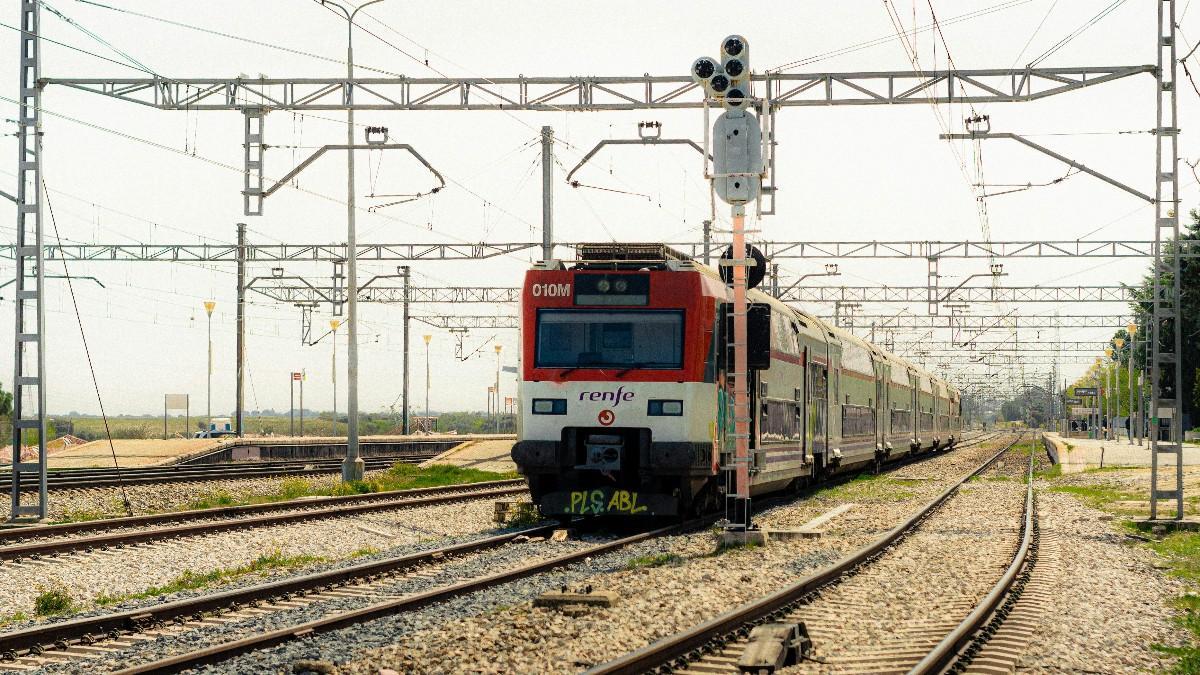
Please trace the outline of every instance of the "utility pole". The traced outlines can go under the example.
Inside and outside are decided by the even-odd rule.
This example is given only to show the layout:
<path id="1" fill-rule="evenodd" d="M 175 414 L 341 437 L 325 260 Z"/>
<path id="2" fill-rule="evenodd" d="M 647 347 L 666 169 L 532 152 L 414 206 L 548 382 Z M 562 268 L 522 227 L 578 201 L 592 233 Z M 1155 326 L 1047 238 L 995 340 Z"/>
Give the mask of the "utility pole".
<path id="1" fill-rule="evenodd" d="M 329 323 L 331 328 L 332 352 L 332 372 L 333 402 L 332 435 L 337 436 L 337 367 L 336 353 L 337 335 L 336 331 L 342 323 L 337 319 L 331 319 Z M 342 480 L 348 480 L 344 476 Z"/>
<path id="2" fill-rule="evenodd" d="M 238 223 L 237 228 L 238 245 L 237 250 L 237 290 L 236 325 L 237 334 L 236 341 L 236 414 L 235 427 L 237 436 L 242 438 L 244 431 L 243 421 L 244 417 L 245 336 L 246 248 L 246 231 L 247 227 L 245 223 Z"/>
<path id="3" fill-rule="evenodd" d="M 709 266 L 711 263 L 710 253 L 712 221 L 707 219 L 702 221 L 703 235 L 703 262 L 705 266 Z"/>
<path id="4" fill-rule="evenodd" d="M 542 190 L 542 223 L 543 227 L 542 236 L 542 258 L 547 261 L 553 259 L 554 252 L 553 225 L 553 152 L 554 135 L 552 127 L 544 125 L 541 129 L 541 138 Z"/>
<path id="5" fill-rule="evenodd" d="M 1153 268 L 1149 345 L 1151 449 L 1150 521 L 1157 520 L 1159 500 L 1175 503 L 1173 518 L 1181 521 L 1184 516 L 1183 455 L 1183 421 L 1182 324 L 1179 208 L 1180 204 L 1177 98 L 1178 83 L 1176 0 L 1160 0 L 1157 4 L 1156 128 L 1155 191 L 1155 264 Z M 1164 489 L 1159 489 L 1159 454 L 1174 455 L 1174 484 Z M 1164 421 L 1169 425 L 1169 435 L 1165 440 L 1160 437 Z"/>
<path id="6" fill-rule="evenodd" d="M 213 371 L 212 328 L 212 316 L 216 303 L 213 301 L 205 301 L 204 306 L 207 316 L 207 405 L 206 414 L 210 425 L 212 416 L 211 409 L 211 383 Z"/>
<path id="7" fill-rule="evenodd" d="M 295 382 L 297 373 L 293 372 L 289 372 L 289 381 L 290 397 L 289 402 L 289 436 L 295 437 Z"/>
<path id="8" fill-rule="evenodd" d="M 355 213 L 354 114 L 353 94 L 354 90 L 354 67 L 352 42 L 355 16 L 361 10 L 383 0 L 371 0 L 351 10 L 331 0 L 322 0 L 320 4 L 341 10 L 347 21 L 347 76 L 344 93 L 347 112 L 347 253 L 348 332 L 348 394 L 347 455 L 342 468 L 343 481 L 362 480 L 365 467 L 359 453 L 358 430 L 358 344 L 357 297 L 358 293 Z M 333 423 L 336 429 L 336 415 Z"/>
<path id="9" fill-rule="evenodd" d="M 299 391 L 299 431 L 300 437 L 304 437 L 304 383 L 306 379 L 306 370 L 302 369 L 301 373 Z"/>
<path id="10" fill-rule="evenodd" d="M 497 359 L 495 387 L 495 406 L 494 408 L 496 417 L 495 424 L 495 433 L 500 434 L 500 382 L 501 360 L 502 345 L 496 344 L 494 347 Z"/>
<path id="11" fill-rule="evenodd" d="M 427 427 L 426 431 L 432 433 L 433 429 L 430 420 L 430 406 L 429 402 L 430 388 L 430 343 L 433 336 L 429 334 L 424 334 L 423 339 L 425 346 L 426 365 L 425 382 L 425 418 Z"/>
<path id="12" fill-rule="evenodd" d="M 399 269 L 403 279 L 403 328 L 402 332 L 403 354 L 402 401 L 403 405 L 402 418 L 402 432 L 406 435 L 410 433 L 409 395 L 410 371 L 410 315 L 409 311 L 410 299 L 410 283 L 411 271 L 409 266 L 403 266 Z"/>

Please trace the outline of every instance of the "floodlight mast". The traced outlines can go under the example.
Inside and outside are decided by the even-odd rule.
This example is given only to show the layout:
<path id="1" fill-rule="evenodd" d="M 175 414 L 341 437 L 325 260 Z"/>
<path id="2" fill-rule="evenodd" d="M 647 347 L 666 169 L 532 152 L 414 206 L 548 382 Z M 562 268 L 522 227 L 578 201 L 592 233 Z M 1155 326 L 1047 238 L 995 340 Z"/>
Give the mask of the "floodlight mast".
<path id="1" fill-rule="evenodd" d="M 331 0 L 321 0 L 321 5 L 334 8 L 342 13 L 347 21 L 347 78 L 345 96 L 347 104 L 347 159 L 347 248 L 351 253 L 347 258 L 348 288 L 348 350 L 347 453 L 342 468 L 342 479 L 347 482 L 362 480 L 366 463 L 360 458 L 358 432 L 358 369 L 357 272 L 356 256 L 352 254 L 356 249 L 355 197 L 354 130 L 353 83 L 354 73 L 352 41 L 355 15 L 365 8 L 384 0 L 371 0 L 351 10 Z M 336 429 L 336 417 L 333 423 Z"/>

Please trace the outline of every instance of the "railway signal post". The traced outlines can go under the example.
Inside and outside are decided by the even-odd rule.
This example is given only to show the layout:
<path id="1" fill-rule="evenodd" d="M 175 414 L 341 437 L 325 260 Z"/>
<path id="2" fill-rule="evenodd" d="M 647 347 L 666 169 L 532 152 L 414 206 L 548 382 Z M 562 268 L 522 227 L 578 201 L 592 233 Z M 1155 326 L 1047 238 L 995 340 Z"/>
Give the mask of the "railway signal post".
<path id="1" fill-rule="evenodd" d="M 706 96 L 706 119 L 709 101 L 719 103 L 725 110 L 714 123 L 712 134 L 713 171 L 706 173 L 717 196 L 731 207 L 732 235 L 732 253 L 729 259 L 720 261 L 721 266 L 730 266 L 733 293 L 732 332 L 733 363 L 726 376 L 732 380 L 734 449 L 732 465 L 724 467 L 733 485 L 727 485 L 727 532 L 738 538 L 746 538 L 751 528 L 750 493 L 750 431 L 751 419 L 748 360 L 747 292 L 749 288 L 747 268 L 756 264 L 754 258 L 747 254 L 745 219 L 746 204 L 756 201 L 762 190 L 763 168 L 762 135 L 758 119 L 751 108 L 755 105 L 751 90 L 748 41 L 740 35 L 730 35 L 721 42 L 720 60 L 702 56 L 693 63 L 691 71 L 694 81 L 703 86 Z M 718 433 L 728 433 L 722 427 Z"/>

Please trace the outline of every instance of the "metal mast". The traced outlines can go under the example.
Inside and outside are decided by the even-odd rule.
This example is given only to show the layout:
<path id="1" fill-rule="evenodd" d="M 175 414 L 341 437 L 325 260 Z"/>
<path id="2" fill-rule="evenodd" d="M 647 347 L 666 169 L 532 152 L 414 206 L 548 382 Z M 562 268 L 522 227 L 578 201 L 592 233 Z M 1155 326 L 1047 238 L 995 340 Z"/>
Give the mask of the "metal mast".
<path id="1" fill-rule="evenodd" d="M 1158 9 L 1156 92 L 1157 109 L 1156 138 L 1155 261 L 1153 277 L 1151 352 L 1151 401 L 1150 405 L 1152 465 L 1150 504 L 1150 520 L 1157 519 L 1159 500 L 1175 501 L 1175 519 L 1182 519 L 1184 511 L 1182 452 L 1182 370 L 1180 285 L 1178 152 L 1176 27 L 1174 0 L 1159 0 Z M 1159 489 L 1159 454 L 1174 455 L 1174 486 L 1170 489 Z M 1164 420 L 1169 420 L 1169 437 L 1164 440 L 1159 436 Z"/>
<path id="2" fill-rule="evenodd" d="M 547 261 L 553 259 L 554 240 L 553 233 L 553 152 L 554 135 L 552 127 L 544 125 L 541 129 L 541 159 L 543 184 L 542 185 L 542 221 L 543 225 L 542 238 L 542 258 Z"/>
<path id="3" fill-rule="evenodd" d="M 27 515 L 46 518 L 48 509 L 46 474 L 47 467 L 45 423 L 44 287 L 44 255 L 41 210 L 41 85 L 38 81 L 40 76 L 40 3 L 36 0 L 21 0 L 19 74 L 18 154 L 16 238 L 15 347 L 13 390 L 13 471 L 11 512 L 14 518 Z M 35 472 L 37 476 L 37 505 L 20 505 L 20 495 L 24 485 L 22 472 Z M 25 430 L 35 430 L 36 461 L 22 461 Z"/>

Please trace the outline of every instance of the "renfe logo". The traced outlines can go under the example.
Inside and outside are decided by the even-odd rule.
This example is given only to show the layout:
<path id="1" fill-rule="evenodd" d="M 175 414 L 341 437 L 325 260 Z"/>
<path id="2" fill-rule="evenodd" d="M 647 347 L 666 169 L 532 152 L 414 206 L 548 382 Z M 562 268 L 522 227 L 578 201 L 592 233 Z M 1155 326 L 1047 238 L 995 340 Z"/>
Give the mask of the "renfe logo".
<path id="1" fill-rule="evenodd" d="M 580 401 L 588 401 L 611 402 L 614 407 L 619 406 L 620 402 L 632 400 L 635 396 L 635 392 L 624 392 L 623 386 L 614 391 L 588 391 L 582 392 L 579 396 Z"/>
<path id="2" fill-rule="evenodd" d="M 569 283 L 555 284 L 557 283 L 534 283 L 531 289 L 533 297 L 565 297 L 571 295 L 571 287 Z"/>

